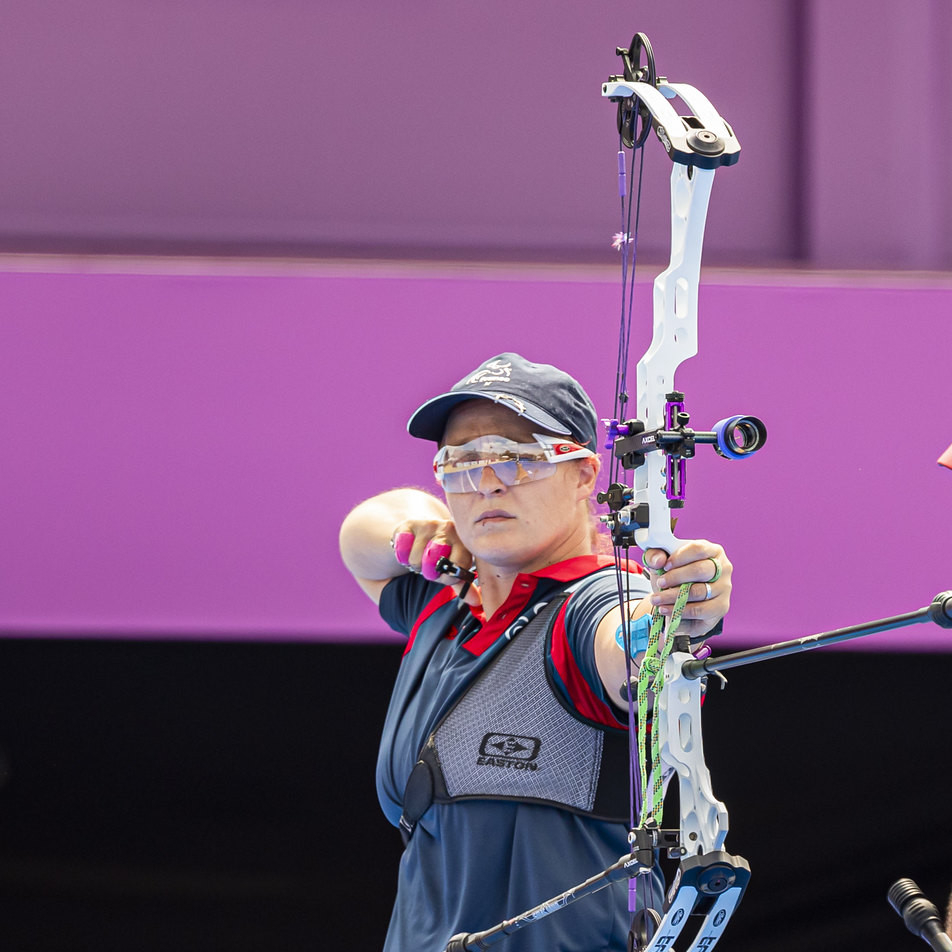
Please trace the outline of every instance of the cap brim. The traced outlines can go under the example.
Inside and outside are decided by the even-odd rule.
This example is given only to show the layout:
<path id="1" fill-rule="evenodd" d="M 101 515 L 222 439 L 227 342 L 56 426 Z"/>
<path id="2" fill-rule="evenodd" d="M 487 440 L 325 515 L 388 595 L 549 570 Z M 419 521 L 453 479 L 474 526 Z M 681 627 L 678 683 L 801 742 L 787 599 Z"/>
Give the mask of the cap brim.
<path id="1" fill-rule="evenodd" d="M 455 391 L 432 398 L 415 411 L 408 422 L 407 429 L 412 436 L 437 442 L 442 440 L 448 418 L 452 410 L 461 403 L 474 399 L 485 399 L 505 407 L 550 432 L 570 436 L 574 435 L 565 425 L 534 404 L 506 393 L 483 390 L 478 391 Z"/>

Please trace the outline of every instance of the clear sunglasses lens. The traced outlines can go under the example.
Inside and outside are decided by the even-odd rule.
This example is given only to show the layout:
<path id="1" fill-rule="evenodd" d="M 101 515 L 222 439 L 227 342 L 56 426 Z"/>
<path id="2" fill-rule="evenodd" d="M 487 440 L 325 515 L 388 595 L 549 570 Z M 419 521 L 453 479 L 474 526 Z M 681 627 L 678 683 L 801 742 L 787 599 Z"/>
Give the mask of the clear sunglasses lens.
<path id="1" fill-rule="evenodd" d="M 553 474 L 557 465 L 544 460 L 532 459 L 508 459 L 494 462 L 484 461 L 465 468 L 445 469 L 437 466 L 437 477 L 446 493 L 477 492 L 485 469 L 490 468 L 498 480 L 507 486 L 514 486 L 525 482 L 545 478 Z"/>
<path id="2" fill-rule="evenodd" d="M 478 492 L 485 468 L 490 467 L 498 480 L 507 486 L 514 486 L 527 481 L 542 479 L 552 475 L 559 461 L 592 454 L 583 447 L 565 440 L 551 441 L 536 434 L 538 443 L 521 443 L 496 435 L 483 436 L 459 446 L 448 445 L 441 448 L 434 459 L 434 471 L 445 492 L 450 493 Z"/>

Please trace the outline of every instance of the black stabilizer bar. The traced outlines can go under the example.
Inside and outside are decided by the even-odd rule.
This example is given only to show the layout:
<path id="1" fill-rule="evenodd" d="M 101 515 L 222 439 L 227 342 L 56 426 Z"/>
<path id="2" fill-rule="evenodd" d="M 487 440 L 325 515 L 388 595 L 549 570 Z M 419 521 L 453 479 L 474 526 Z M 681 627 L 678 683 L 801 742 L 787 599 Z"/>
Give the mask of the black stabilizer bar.
<path id="1" fill-rule="evenodd" d="M 867 623 L 834 630 L 797 639 L 710 658 L 685 662 L 681 670 L 682 675 L 690 679 L 696 679 L 705 675 L 765 660 L 802 652 L 823 646 L 924 622 L 932 622 L 944 628 L 952 628 L 952 590 L 936 595 L 930 605 L 916 611 Z"/>
<path id="2" fill-rule="evenodd" d="M 648 830 L 635 831 L 645 838 L 633 852 L 625 855 L 607 869 L 579 884 L 525 912 L 504 921 L 492 928 L 475 934 L 459 934 L 451 938 L 444 952 L 479 952 L 500 941 L 520 929 L 616 882 L 631 878 L 650 867 L 653 861 L 653 843 L 645 837 L 651 835 Z"/>

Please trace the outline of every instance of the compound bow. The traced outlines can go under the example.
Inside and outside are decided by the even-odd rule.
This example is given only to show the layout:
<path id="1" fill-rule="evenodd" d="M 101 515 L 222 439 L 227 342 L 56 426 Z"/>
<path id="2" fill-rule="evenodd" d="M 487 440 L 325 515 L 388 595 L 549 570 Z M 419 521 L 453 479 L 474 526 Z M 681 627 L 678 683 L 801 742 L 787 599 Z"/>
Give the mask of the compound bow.
<path id="1" fill-rule="evenodd" d="M 753 417 L 736 416 L 720 421 L 709 433 L 690 430 L 683 394 L 675 389 L 675 370 L 698 351 L 697 302 L 703 239 L 709 199 L 716 169 L 737 163 L 740 146 L 731 128 L 705 96 L 692 86 L 670 83 L 658 76 L 649 38 L 639 32 L 627 50 L 619 47 L 625 71 L 602 85 L 602 95 L 618 104 L 617 123 L 622 145 L 636 152 L 644 145 L 652 128 L 671 160 L 671 261 L 654 283 L 652 344 L 637 365 L 637 419 L 620 418 L 626 402 L 624 365 L 620 358 L 615 420 L 606 421 L 615 463 L 635 473 L 633 488 L 614 481 L 599 499 L 610 506 L 609 524 L 619 563 L 631 545 L 674 552 L 682 543 L 674 536 L 671 514 L 685 504 L 685 461 L 694 455 L 696 443 L 711 443 L 725 458 L 743 458 L 757 451 L 767 438 L 764 423 Z M 654 691 L 652 787 L 660 794 L 662 764 L 679 775 L 680 826 L 676 836 L 653 827 L 655 809 L 649 810 L 642 752 L 632 754 L 644 779 L 633 843 L 651 835 L 655 849 L 663 845 L 681 859 L 675 889 L 663 913 L 641 914 L 639 928 L 633 929 L 630 944 L 652 951 L 672 948 L 693 915 L 702 917 L 689 949 L 710 949 L 718 941 L 750 878 L 747 861 L 723 851 L 728 825 L 727 809 L 714 796 L 704 757 L 700 723 L 701 683 L 681 676 L 682 665 L 693 659 L 687 639 L 676 636 L 676 622 L 663 633 L 658 615 L 639 674 L 639 694 Z M 626 215 L 623 197 L 623 274 L 622 341 L 630 327 L 631 296 L 624 287 L 634 266 L 637 237 L 628 240 L 631 200 Z M 669 101 L 678 97 L 691 114 L 680 116 Z M 644 713 L 639 709 L 639 734 L 646 729 Z M 624 151 L 619 151 L 619 172 L 624 172 Z"/>
<path id="2" fill-rule="evenodd" d="M 631 545 L 674 551 L 680 544 L 671 531 L 670 509 L 684 505 L 684 461 L 693 456 L 696 443 L 713 443 L 721 454 L 737 459 L 758 449 L 767 436 L 761 421 L 739 416 L 721 422 L 709 433 L 689 430 L 683 395 L 674 390 L 674 372 L 681 362 L 697 353 L 697 292 L 705 220 L 714 171 L 737 161 L 740 147 L 731 129 L 702 94 L 691 86 L 669 83 L 657 76 L 651 46 L 644 34 L 636 34 L 629 49 L 618 48 L 625 71 L 602 86 L 602 95 L 618 103 L 618 127 L 622 143 L 635 153 L 642 147 L 652 127 L 673 161 L 671 184 L 672 242 L 669 267 L 656 279 L 654 295 L 654 335 L 650 348 L 638 365 L 638 419 L 607 421 L 615 461 L 637 473 L 633 489 L 615 481 L 598 499 L 610 505 L 609 523 L 617 556 Z M 484 932 L 452 937 L 446 952 L 484 949 L 520 928 L 618 880 L 649 872 L 661 847 L 681 857 L 677 888 L 664 913 L 645 920 L 634 943 L 650 952 L 670 948 L 693 912 L 705 914 L 692 949 L 710 949 L 718 939 L 750 876 L 745 862 L 722 851 L 727 829 L 727 812 L 714 797 L 702 750 L 700 730 L 700 681 L 680 677 L 680 665 L 692 658 L 685 638 L 669 646 L 663 668 L 669 687 L 657 694 L 654 721 L 664 763 L 680 775 L 681 830 L 665 831 L 644 822 L 631 831 L 632 850 L 610 868 L 537 907 Z M 635 243 L 623 228 L 622 341 L 631 306 L 627 288 L 629 262 L 633 268 Z M 626 358 L 620 353 L 616 415 L 622 415 Z M 679 96 L 693 114 L 681 118 L 667 100 Z M 619 150 L 619 169 L 625 215 L 625 155 Z M 642 814 L 642 796 L 631 815 Z"/>
<path id="3" fill-rule="evenodd" d="M 624 147 L 618 151 L 623 217 L 618 243 L 623 250 L 622 313 L 615 418 L 605 421 L 613 454 L 612 483 L 598 498 L 611 509 L 604 521 L 609 525 L 620 569 L 631 545 L 673 552 L 682 543 L 674 534 L 671 515 L 684 505 L 685 461 L 694 456 L 696 444 L 712 444 L 720 455 L 733 460 L 748 457 L 765 444 L 767 428 L 754 416 L 731 416 L 703 433 L 690 429 L 683 394 L 674 388 L 674 373 L 680 364 L 697 353 L 697 296 L 705 221 L 715 170 L 737 163 L 740 146 L 731 128 L 705 96 L 692 86 L 672 83 L 657 75 L 651 43 L 639 32 L 628 48 L 617 48 L 625 69 L 602 85 L 602 96 L 618 104 L 617 124 L 622 146 L 632 150 L 632 161 L 653 130 L 672 161 L 671 188 L 672 239 L 669 265 L 654 282 L 653 335 L 650 347 L 637 366 L 637 418 L 625 420 L 627 344 L 637 239 L 630 234 L 633 201 L 628 195 Z M 473 952 L 485 949 L 518 930 L 620 880 L 635 878 L 650 871 L 661 848 L 681 862 L 663 911 L 642 910 L 629 938 L 629 948 L 649 952 L 672 949 L 692 918 L 700 923 L 685 950 L 708 952 L 720 938 L 747 885 L 751 873 L 745 860 L 723 850 L 728 828 L 727 810 L 713 793 L 703 750 L 700 713 L 703 677 L 728 668 L 926 620 L 952 628 L 952 592 L 944 592 L 918 612 L 718 658 L 694 658 L 687 638 L 676 634 L 676 623 L 666 633 L 658 616 L 638 678 L 629 677 L 628 696 L 633 681 L 649 679 L 655 698 L 652 732 L 658 762 L 651 767 L 659 787 L 661 766 L 678 774 L 680 817 L 679 830 L 662 830 L 647 813 L 647 778 L 640 796 L 633 788 L 631 850 L 606 870 L 527 911 L 480 933 L 453 936 L 445 952 Z M 633 775 L 642 772 L 643 756 L 632 738 Z M 632 488 L 618 479 L 619 468 L 636 473 Z M 688 107 L 689 115 L 679 115 L 669 101 L 678 98 Z M 619 588 L 624 613 L 627 604 L 621 581 Z"/>

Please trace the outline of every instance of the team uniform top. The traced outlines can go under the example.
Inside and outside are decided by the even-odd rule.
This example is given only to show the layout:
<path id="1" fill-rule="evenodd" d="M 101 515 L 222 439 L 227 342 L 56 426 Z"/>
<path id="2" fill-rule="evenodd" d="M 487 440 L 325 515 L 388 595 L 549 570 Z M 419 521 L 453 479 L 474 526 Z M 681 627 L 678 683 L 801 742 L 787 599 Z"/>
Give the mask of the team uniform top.
<path id="1" fill-rule="evenodd" d="M 509 597 L 491 619 L 461 603 L 453 589 L 415 575 L 399 575 L 383 588 L 380 613 L 392 628 L 408 637 L 384 727 L 377 767 L 378 796 L 387 818 L 396 826 L 402 813 L 404 789 L 424 743 L 454 702 L 544 603 L 566 590 L 572 592 L 555 619 L 544 659 L 550 684 L 566 706 L 587 722 L 617 729 L 624 726 L 606 696 L 595 666 L 594 635 L 599 620 L 618 602 L 618 587 L 612 559 L 582 555 L 533 573 L 517 575 Z M 480 931 L 538 904 L 604 869 L 628 851 L 627 826 L 536 803 L 485 799 L 433 804 L 421 817 L 400 863 L 398 892 L 384 952 L 441 952 L 453 934 Z M 573 909 L 547 917 L 505 939 L 500 952 L 623 952 L 629 927 L 624 882 L 589 897 Z M 485 749 L 481 762 L 488 771 L 518 767 L 501 745 L 498 758 Z M 632 573 L 626 581 L 631 599 L 647 595 L 651 588 L 643 575 Z M 644 888 L 660 889 L 658 879 L 652 879 Z"/>

